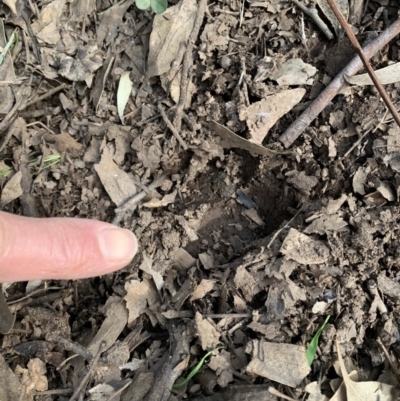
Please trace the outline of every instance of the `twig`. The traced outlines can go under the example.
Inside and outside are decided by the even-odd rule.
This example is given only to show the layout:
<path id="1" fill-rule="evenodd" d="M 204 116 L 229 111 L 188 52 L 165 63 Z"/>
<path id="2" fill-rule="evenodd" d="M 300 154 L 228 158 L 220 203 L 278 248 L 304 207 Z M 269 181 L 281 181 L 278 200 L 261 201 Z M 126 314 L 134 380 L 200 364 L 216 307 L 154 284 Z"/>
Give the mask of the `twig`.
<path id="1" fill-rule="evenodd" d="M 287 148 L 301 135 L 310 124 L 319 114 L 332 100 L 343 87 L 347 84 L 344 78 L 345 75 L 354 76 L 363 66 L 361 59 L 357 55 L 336 77 L 297 119 L 279 138 L 279 141 Z M 370 58 L 380 50 L 394 38 L 400 31 L 400 18 L 384 31 L 373 41 L 363 48 L 364 55 L 368 58 Z"/>
<path id="2" fill-rule="evenodd" d="M 91 365 L 88 371 L 81 381 L 79 385 L 71 397 L 69 401 L 75 401 L 79 396 L 81 392 L 86 385 L 99 359 L 101 354 L 103 351 L 107 342 L 103 341 L 91 363 Z"/>
<path id="3" fill-rule="evenodd" d="M 187 144 L 185 142 L 182 138 L 181 136 L 174 126 L 168 118 L 165 111 L 162 106 L 160 102 L 158 105 L 158 110 L 159 110 L 164 121 L 167 126 L 176 138 L 183 148 L 185 150 L 189 149 L 188 148 Z"/>
<path id="4" fill-rule="evenodd" d="M 320 17 L 316 8 L 315 7 L 311 8 L 309 8 L 304 5 L 297 0 L 291 0 L 292 3 L 297 7 L 305 14 L 310 17 L 322 32 L 329 40 L 333 39 L 334 35 L 333 34 L 325 23 Z"/>
<path id="5" fill-rule="evenodd" d="M 250 313 L 227 313 L 225 314 L 207 314 L 203 315 L 206 317 L 213 318 L 248 318 L 252 317 L 252 314 Z"/>
<path id="6" fill-rule="evenodd" d="M 148 195 L 148 191 L 143 191 L 138 194 L 134 195 L 133 197 L 128 200 L 122 205 L 116 209 L 115 210 L 116 213 L 120 213 L 125 212 L 130 209 L 143 199 Z M 148 187 L 148 190 L 153 190 L 160 186 L 166 178 L 166 176 L 162 175 L 151 183 Z"/>
<path id="7" fill-rule="evenodd" d="M 385 355 L 391 367 L 392 371 L 397 377 L 399 380 L 400 376 L 400 370 L 398 364 L 395 362 L 393 360 L 387 349 L 380 338 L 379 336 L 376 341 L 381 348 Z"/>
<path id="8" fill-rule="evenodd" d="M 183 112 L 186 102 L 187 89 L 189 85 L 189 70 L 192 65 L 193 61 L 193 57 L 192 55 L 194 44 L 197 39 L 203 20 L 207 4 L 207 0 L 200 0 L 198 4 L 198 10 L 196 18 L 193 29 L 190 35 L 183 60 L 181 75 L 180 88 L 180 96 L 179 101 L 177 105 L 175 116 L 173 124 L 179 133 L 181 129 L 182 117 Z"/>
<path id="9" fill-rule="evenodd" d="M 56 93 L 66 88 L 66 84 L 62 84 L 50 90 L 41 96 L 31 100 L 27 102 L 26 107 L 28 107 L 38 102 L 46 99 L 52 96 Z"/>
<path id="10" fill-rule="evenodd" d="M 357 53 L 361 59 L 364 66 L 368 74 L 371 78 L 378 91 L 397 124 L 400 128 L 400 117 L 394 105 L 386 91 L 379 80 L 376 74 L 368 60 L 365 56 L 361 47 L 361 46 L 351 28 L 344 17 L 336 4 L 335 0 L 327 0 L 328 3 L 338 20 L 348 36 L 351 42 Z"/>
<path id="11" fill-rule="evenodd" d="M 57 345 L 61 346 L 64 349 L 75 353 L 81 356 L 86 360 L 89 362 L 93 360 L 93 356 L 84 347 L 77 343 L 74 343 L 61 336 L 58 336 L 54 339 L 56 339 Z"/>

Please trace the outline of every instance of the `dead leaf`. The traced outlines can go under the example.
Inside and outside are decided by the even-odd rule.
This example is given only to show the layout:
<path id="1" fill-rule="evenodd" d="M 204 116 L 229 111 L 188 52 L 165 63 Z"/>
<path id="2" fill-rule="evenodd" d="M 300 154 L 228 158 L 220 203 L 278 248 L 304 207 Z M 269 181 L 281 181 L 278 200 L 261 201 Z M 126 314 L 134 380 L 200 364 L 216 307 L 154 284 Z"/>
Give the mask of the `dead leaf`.
<path id="1" fill-rule="evenodd" d="M 320 264 L 328 261 L 330 254 L 329 248 L 321 242 L 313 239 L 293 228 L 291 228 L 288 233 L 281 247 L 280 252 L 286 256 L 286 258 L 291 259 L 301 264 L 307 265 L 308 264 Z"/>
<path id="2" fill-rule="evenodd" d="M 384 274 L 386 273 L 381 273 L 378 275 L 377 282 L 380 291 L 385 295 L 392 298 L 396 299 L 400 299 L 400 284 L 396 281 L 391 279 Z"/>
<path id="3" fill-rule="evenodd" d="M 16 8 L 16 6 L 17 0 L 3 0 L 4 4 L 6 4 L 15 15 L 18 15 Z"/>
<path id="4" fill-rule="evenodd" d="M 95 45 L 88 50 L 83 50 L 77 53 L 74 58 L 62 53 L 58 55 L 58 60 L 57 64 L 59 68 L 58 73 L 71 81 L 77 82 L 84 81 L 88 87 L 91 88 L 94 74 L 103 64 L 103 59 L 99 50 Z"/>
<path id="5" fill-rule="evenodd" d="M 166 195 L 161 199 L 158 199 L 154 198 L 147 202 L 143 203 L 143 206 L 150 208 L 153 208 L 164 207 L 174 202 L 176 198 L 177 193 L 177 189 L 171 193 Z"/>
<path id="6" fill-rule="evenodd" d="M 178 52 L 181 42 L 186 44 L 192 31 L 198 8 L 197 4 L 195 0 L 181 0 L 177 5 L 168 8 L 165 13 L 154 16 L 152 32 L 150 37 L 148 61 L 148 69 L 147 73 L 148 77 L 158 76 L 169 71 L 171 67 L 171 63 L 175 58 Z"/>
<path id="7" fill-rule="evenodd" d="M 97 43 L 99 47 L 103 47 L 104 44 L 107 47 L 114 41 L 118 33 L 118 29 L 122 24 L 123 17 L 128 8 L 133 4 L 134 0 L 123 0 L 115 4 L 105 11 L 99 14 L 100 23 L 97 28 L 96 33 L 97 39 Z"/>
<path id="8" fill-rule="evenodd" d="M 319 6 L 327 18 L 331 23 L 335 30 L 337 37 L 340 37 L 340 33 L 342 28 L 337 18 L 326 0 L 316 0 Z M 348 0 L 335 0 L 336 4 L 340 10 L 347 22 L 349 15 L 349 7 Z"/>
<path id="9" fill-rule="evenodd" d="M 61 38 L 60 33 L 58 26 L 58 22 L 62 14 L 64 6 L 65 6 L 66 0 L 54 0 L 50 2 L 50 3 L 43 7 L 41 11 L 37 20 L 32 24 L 32 28 L 38 39 L 39 39 L 48 44 L 54 45 L 58 43 Z"/>
<path id="10" fill-rule="evenodd" d="M 130 198 L 136 194 L 136 187 L 133 181 L 128 174 L 117 166 L 113 160 L 110 150 L 106 147 L 104 147 L 101 160 L 99 164 L 93 165 L 106 191 L 117 207 L 123 204 Z"/>
<path id="11" fill-rule="evenodd" d="M 48 143 L 54 144 L 54 147 L 57 152 L 62 153 L 68 152 L 72 157 L 77 157 L 81 154 L 82 148 L 82 144 L 78 143 L 67 131 L 62 131 L 60 134 L 54 135 L 46 133 L 43 137 Z"/>
<path id="12" fill-rule="evenodd" d="M 131 94 L 132 86 L 133 88 L 133 83 L 130 79 L 130 74 L 128 70 L 122 73 L 120 79 L 117 94 L 117 106 L 118 114 L 123 125 L 125 125 L 124 118 L 124 111 L 127 103 Z"/>
<path id="13" fill-rule="evenodd" d="M 151 280 L 144 279 L 143 281 L 133 280 L 125 283 L 125 289 L 127 293 L 124 298 L 127 308 L 129 312 L 128 323 L 129 328 L 135 321 L 146 309 L 148 304 L 154 304 L 158 298 L 158 294 Z"/>
<path id="14" fill-rule="evenodd" d="M 22 385 L 16 374 L 11 370 L 5 361 L 4 357 L 0 354 L 0 401 L 11 401 L 20 400 L 22 392 Z M 22 400 L 23 401 L 33 400 L 33 397 L 25 395 Z"/>
<path id="15" fill-rule="evenodd" d="M 293 154 L 289 151 L 277 151 L 266 148 L 241 137 L 222 125 L 212 120 L 209 124 L 209 127 L 225 140 L 221 142 L 224 148 L 237 148 L 246 150 L 253 153 L 265 156 L 275 156 L 281 154 Z"/>
<path id="16" fill-rule="evenodd" d="M 359 382 L 353 381 L 347 372 L 343 360 L 338 340 L 336 338 L 335 342 L 337 350 L 340 367 L 346 389 L 347 401 L 392 401 L 396 399 L 396 388 L 390 385 L 378 382 Z"/>
<path id="17" fill-rule="evenodd" d="M 299 58 L 294 58 L 286 61 L 276 70 L 270 74 L 269 78 L 278 82 L 278 84 L 282 86 L 287 85 L 289 86 L 294 85 L 312 85 L 314 81 L 312 77 L 317 73 L 317 69 L 311 65 L 303 62 L 303 60 Z"/>
<path id="18" fill-rule="evenodd" d="M 213 290 L 214 287 L 216 282 L 213 280 L 202 279 L 199 285 L 196 287 L 191 296 L 190 299 L 191 302 L 195 300 L 203 298 L 206 294 Z"/>
<path id="19" fill-rule="evenodd" d="M 353 178 L 353 190 L 357 193 L 361 195 L 365 195 L 364 185 L 368 175 L 369 174 L 371 170 L 370 166 L 365 166 L 367 167 L 359 167 L 356 172 Z"/>
<path id="20" fill-rule="evenodd" d="M 212 324 L 197 311 L 195 317 L 195 322 L 198 334 L 200 339 L 201 346 L 203 350 L 208 350 L 216 347 L 220 343 L 219 338 L 220 340 L 220 334 L 216 327 Z"/>
<path id="21" fill-rule="evenodd" d="M 229 383 L 233 381 L 233 377 L 231 363 L 231 354 L 225 350 L 221 350 L 221 352 L 217 355 L 212 356 L 208 364 L 209 368 L 216 372 L 218 377 L 217 382 L 220 387 L 223 388 L 228 387 Z"/>
<path id="22" fill-rule="evenodd" d="M 163 288 L 164 284 L 164 281 L 162 275 L 158 272 L 154 271 L 153 266 L 152 268 L 153 262 L 153 260 L 147 257 L 145 253 L 143 253 L 143 261 L 139 268 L 140 269 L 148 274 L 153 277 L 156 287 L 159 291 Z"/>
<path id="23" fill-rule="evenodd" d="M 296 388 L 309 373 L 311 369 L 307 361 L 305 347 L 293 344 L 275 343 L 255 340 L 253 343 L 253 357 L 251 361 L 247 366 L 246 371 L 266 378 L 291 387 Z"/>
<path id="24" fill-rule="evenodd" d="M 252 301 L 255 294 L 257 294 L 260 290 L 255 279 L 246 269 L 242 264 L 237 268 L 234 280 L 235 286 L 240 289 L 241 289 L 245 298 L 248 302 Z"/>
<path id="25" fill-rule="evenodd" d="M 313 188 L 318 184 L 319 180 L 314 176 L 310 176 L 306 175 L 304 171 L 291 170 L 284 174 L 288 177 L 287 182 L 292 185 L 297 189 L 304 195 L 309 196 L 312 188 Z"/>
<path id="26" fill-rule="evenodd" d="M 322 235 L 326 234 L 329 232 L 333 232 L 342 231 L 348 224 L 342 217 L 338 215 L 327 215 L 323 214 L 323 215 L 313 220 L 311 224 L 304 230 L 305 235 L 306 234 L 316 233 Z"/>
<path id="27" fill-rule="evenodd" d="M 384 68 L 374 71 L 377 76 L 379 80 L 382 84 L 389 84 L 394 83 L 400 81 L 400 61 Z M 367 72 L 366 74 L 362 74 L 354 76 L 350 76 L 346 75 L 344 76 L 347 82 L 351 84 L 361 86 L 370 85 L 374 85 L 374 84 Z"/>
<path id="28" fill-rule="evenodd" d="M 113 345 L 123 330 L 126 326 L 128 319 L 128 311 L 121 297 L 113 297 L 112 302 L 108 306 L 106 314 L 106 318 L 88 347 L 88 351 L 94 356 L 98 351 L 102 343 L 106 342 L 102 349 L 105 351 Z"/>
<path id="29" fill-rule="evenodd" d="M 1 193 L 0 202 L 0 210 L 6 205 L 13 201 L 22 195 L 23 191 L 21 185 L 22 176 L 22 172 L 19 171 L 13 175 L 6 184 Z"/>
<path id="30" fill-rule="evenodd" d="M 249 129 L 251 138 L 251 142 L 261 145 L 272 126 L 284 115 L 289 112 L 292 108 L 300 102 L 307 91 L 303 88 L 295 88 L 297 89 L 285 90 L 280 92 L 266 97 L 260 101 L 252 104 L 245 108 L 241 108 L 239 111 L 239 117 L 241 121 L 245 121 Z"/>
<path id="31" fill-rule="evenodd" d="M 309 394 L 307 401 L 328 401 L 328 398 L 322 394 L 319 386 L 318 382 L 315 381 L 310 383 L 305 387 L 305 391 Z"/>

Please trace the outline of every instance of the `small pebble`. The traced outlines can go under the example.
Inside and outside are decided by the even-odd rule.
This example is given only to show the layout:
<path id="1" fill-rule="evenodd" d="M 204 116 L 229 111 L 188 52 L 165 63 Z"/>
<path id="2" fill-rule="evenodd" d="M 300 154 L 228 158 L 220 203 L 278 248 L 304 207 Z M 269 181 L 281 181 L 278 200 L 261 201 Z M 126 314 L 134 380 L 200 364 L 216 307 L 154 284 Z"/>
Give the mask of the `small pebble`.
<path id="1" fill-rule="evenodd" d="M 232 62 L 231 58 L 227 56 L 222 56 L 219 61 L 220 66 L 225 69 L 227 69 L 231 66 Z"/>

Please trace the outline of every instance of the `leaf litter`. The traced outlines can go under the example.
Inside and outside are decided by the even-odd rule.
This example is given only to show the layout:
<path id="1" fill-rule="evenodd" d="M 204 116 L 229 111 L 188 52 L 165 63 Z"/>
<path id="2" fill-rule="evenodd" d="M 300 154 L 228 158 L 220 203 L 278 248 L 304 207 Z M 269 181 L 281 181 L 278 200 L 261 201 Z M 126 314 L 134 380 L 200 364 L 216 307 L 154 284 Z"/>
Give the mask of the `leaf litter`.
<path id="1" fill-rule="evenodd" d="M 157 16 L 137 8 L 134 1 L 50 1 L 41 3 L 5 1 L 0 10 L 2 21 L 0 44 L 5 51 L 0 71 L 0 167 L 10 172 L 0 176 L 2 210 L 21 214 L 27 194 L 32 197 L 39 216 L 69 216 L 114 221 L 139 236 L 141 252 L 127 268 L 114 274 L 88 280 L 37 283 L 33 290 L 21 282 L 3 286 L 13 328 L 1 338 L 0 399 L 68 399 L 78 390 L 82 399 L 161 400 L 277 400 L 279 396 L 289 399 L 330 400 L 394 398 L 399 384 L 386 359 L 396 356 L 399 339 L 397 322 L 400 294 L 397 271 L 400 134 L 372 89 L 351 85 L 333 101 L 289 151 L 276 140 L 355 53 L 346 47 L 346 40 L 328 40 L 313 16 L 322 10 L 340 38 L 341 31 L 321 0 L 318 9 L 307 3 L 308 13 L 281 0 L 236 4 L 179 1 Z M 361 36 L 367 31 L 378 32 L 397 18 L 395 3 L 371 1 L 361 18 L 362 4 L 338 3 Z M 397 45 L 394 41 L 373 58 L 376 69 L 396 68 Z M 331 368 L 335 358 L 337 337 L 348 370 Z M 307 344 L 311 344 L 319 332 L 318 350 L 314 346 L 312 371 L 307 360 Z M 188 377 L 194 366 L 197 372 L 179 389 L 172 389 L 179 376 Z M 393 99 L 397 95 L 397 83 L 386 82 Z M 56 151 L 59 155 L 56 165 L 44 161 Z M 333 316 L 319 333 L 323 316 Z M 24 180 L 32 174 L 32 183 L 27 190 Z M 25 170 L 20 158 L 30 161 Z"/>

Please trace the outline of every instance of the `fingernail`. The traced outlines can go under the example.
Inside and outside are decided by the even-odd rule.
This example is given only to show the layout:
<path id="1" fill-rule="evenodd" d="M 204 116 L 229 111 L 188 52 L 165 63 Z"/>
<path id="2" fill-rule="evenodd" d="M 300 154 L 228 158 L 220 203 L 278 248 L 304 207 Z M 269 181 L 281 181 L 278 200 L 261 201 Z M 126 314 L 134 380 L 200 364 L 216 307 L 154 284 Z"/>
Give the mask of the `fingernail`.
<path id="1" fill-rule="evenodd" d="M 113 228 L 111 229 L 106 229 L 100 232 L 98 236 L 99 245 L 104 258 L 111 262 L 129 263 L 132 260 L 136 253 L 138 248 L 137 240 L 134 234 L 128 230 L 119 228 Z"/>

